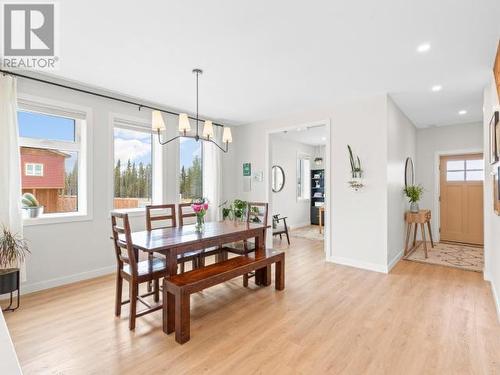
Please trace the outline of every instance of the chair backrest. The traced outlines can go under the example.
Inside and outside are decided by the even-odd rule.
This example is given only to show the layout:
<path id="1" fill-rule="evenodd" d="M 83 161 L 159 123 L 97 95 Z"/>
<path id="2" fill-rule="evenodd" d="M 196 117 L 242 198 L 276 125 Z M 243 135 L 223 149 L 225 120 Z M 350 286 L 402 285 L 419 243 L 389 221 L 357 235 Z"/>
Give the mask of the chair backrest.
<path id="1" fill-rule="evenodd" d="M 146 206 L 146 227 L 148 231 L 155 229 L 177 227 L 176 216 L 176 209 L 175 204 L 164 204 L 162 205 L 150 205 Z"/>
<path id="2" fill-rule="evenodd" d="M 261 223 L 266 226 L 268 221 L 268 203 L 260 202 L 248 202 L 247 213 L 247 222 L 252 223 Z"/>
<path id="3" fill-rule="evenodd" d="M 196 221 L 196 215 L 194 211 L 191 206 L 191 203 L 181 203 L 178 205 L 179 211 L 179 226 L 189 225 L 190 224 L 194 224 Z"/>
<path id="4" fill-rule="evenodd" d="M 129 263 L 132 275 L 137 275 L 137 261 L 134 250 L 132 245 L 130 225 L 129 222 L 128 214 L 125 213 L 111 212 L 112 230 L 115 252 L 117 262 L 120 269 L 122 270 L 124 263 Z"/>

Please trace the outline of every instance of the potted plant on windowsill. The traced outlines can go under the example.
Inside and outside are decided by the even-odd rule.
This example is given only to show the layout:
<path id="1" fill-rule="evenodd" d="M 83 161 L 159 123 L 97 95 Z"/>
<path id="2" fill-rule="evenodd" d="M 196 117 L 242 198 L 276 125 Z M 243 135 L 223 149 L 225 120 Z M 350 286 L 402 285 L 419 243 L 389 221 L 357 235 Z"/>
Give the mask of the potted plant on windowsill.
<path id="1" fill-rule="evenodd" d="M 408 197 L 410 204 L 410 212 L 414 213 L 418 213 L 419 212 L 419 208 L 418 203 L 420 200 L 424 190 L 422 186 L 420 185 L 410 185 L 406 187 L 405 186 L 404 191 L 405 195 Z"/>
<path id="2" fill-rule="evenodd" d="M 23 211 L 25 212 L 25 216 L 29 218 L 36 218 L 43 214 L 44 208 L 44 206 L 40 205 L 38 201 L 34 195 L 30 193 L 25 193 L 22 197 L 22 201 Z"/>
<path id="3" fill-rule="evenodd" d="M 0 236 L 0 295 L 2 294 L 11 293 L 10 303 L 6 310 L 15 310 L 19 305 L 19 298 L 20 276 L 19 267 L 24 261 L 26 257 L 30 252 L 28 248 L 26 240 L 25 240 L 17 234 L 14 234 L 5 227 L 3 227 Z M 18 300 L 16 308 L 12 308 L 12 293 L 17 290 L 18 292 Z"/>

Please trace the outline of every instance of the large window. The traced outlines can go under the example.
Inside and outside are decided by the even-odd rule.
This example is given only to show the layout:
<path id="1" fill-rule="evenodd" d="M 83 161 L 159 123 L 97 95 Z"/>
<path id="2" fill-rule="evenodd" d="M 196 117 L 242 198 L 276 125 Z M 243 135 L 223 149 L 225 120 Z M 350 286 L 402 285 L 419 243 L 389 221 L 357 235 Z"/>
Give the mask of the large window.
<path id="1" fill-rule="evenodd" d="M 142 208 L 152 203 L 152 176 L 153 172 L 152 157 L 152 138 L 150 129 L 143 127 L 122 126 L 115 123 L 114 132 L 114 198 L 113 207 L 116 209 L 125 209 Z"/>
<path id="2" fill-rule="evenodd" d="M 203 196 L 202 179 L 202 142 L 197 142 L 196 140 L 187 138 L 181 138 L 180 145 L 180 193 L 182 202 L 189 202 L 195 198 L 199 198 Z"/>
<path id="3" fill-rule="evenodd" d="M 85 115 L 48 107 L 24 105 L 21 103 L 18 113 L 18 122 L 20 141 L 22 193 L 32 193 L 44 208 L 44 215 L 81 212 L 85 211 L 86 207 L 83 195 L 79 188 L 83 177 L 79 177 L 79 171 L 83 165 L 80 159 L 82 154 L 82 139 L 85 128 Z"/>

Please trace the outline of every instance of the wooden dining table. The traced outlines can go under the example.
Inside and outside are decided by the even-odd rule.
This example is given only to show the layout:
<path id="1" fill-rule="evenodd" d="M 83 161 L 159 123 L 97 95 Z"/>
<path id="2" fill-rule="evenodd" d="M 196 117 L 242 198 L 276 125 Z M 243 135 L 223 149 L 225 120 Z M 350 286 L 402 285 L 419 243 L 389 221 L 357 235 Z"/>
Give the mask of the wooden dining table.
<path id="1" fill-rule="evenodd" d="M 227 221 L 206 222 L 202 232 L 196 232 L 194 224 L 177 227 L 145 231 L 133 232 L 131 235 L 132 242 L 134 249 L 144 251 L 150 253 L 157 253 L 162 254 L 166 257 L 168 270 L 167 276 L 169 276 L 177 274 L 178 262 L 178 256 L 184 253 L 213 247 L 217 247 L 234 242 L 246 240 L 254 238 L 256 249 L 265 248 L 265 232 L 270 227 L 259 223 L 252 223 L 232 221 Z M 255 281 L 257 285 L 268 286 L 271 282 L 271 271 L 270 266 L 257 270 L 255 277 Z"/>

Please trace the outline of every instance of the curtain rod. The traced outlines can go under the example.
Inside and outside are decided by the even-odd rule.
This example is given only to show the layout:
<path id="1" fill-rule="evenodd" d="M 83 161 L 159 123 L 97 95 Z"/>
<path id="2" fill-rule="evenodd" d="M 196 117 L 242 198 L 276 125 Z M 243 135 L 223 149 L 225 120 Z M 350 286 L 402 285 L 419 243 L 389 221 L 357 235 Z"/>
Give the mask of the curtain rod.
<path id="1" fill-rule="evenodd" d="M 139 111 L 143 108 L 154 110 L 173 115 L 179 116 L 179 113 L 162 109 L 139 103 L 128 100 L 115 97 L 83 89 L 41 79 L 1 69 L 0 68 L 0 72 L 4 74 L 35 81 L 37 82 L 55 86 L 75 91 L 103 98 L 120 102 L 138 107 Z M 214 122 L 213 125 L 222 127 L 225 125 L 219 124 Z M 188 116 L 189 119 L 196 121 L 196 117 Z M 199 121 L 206 121 L 200 118 Z"/>

